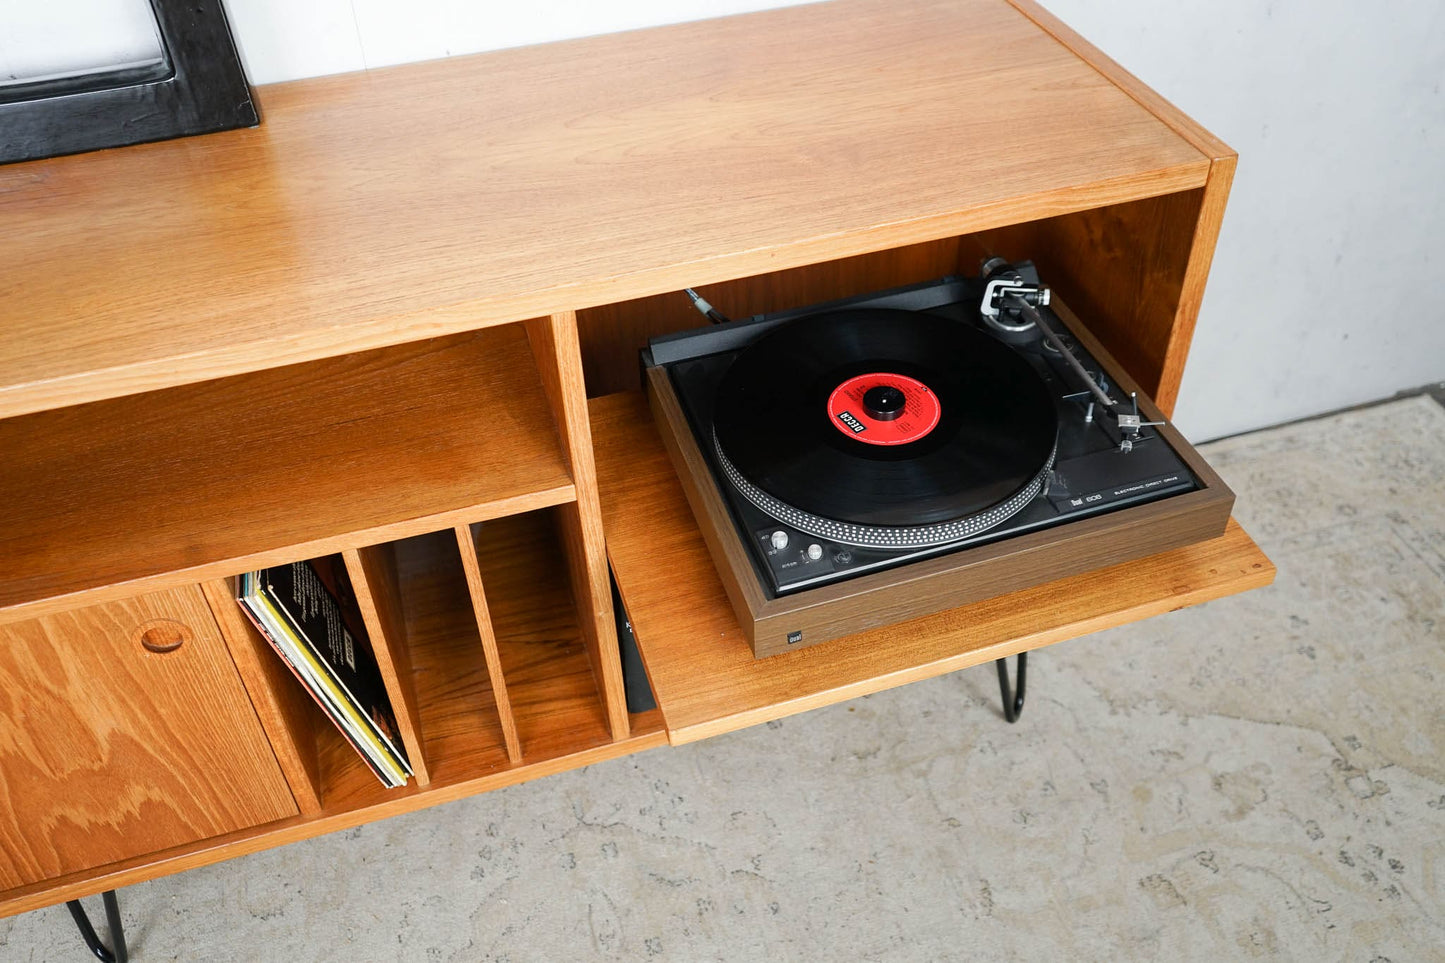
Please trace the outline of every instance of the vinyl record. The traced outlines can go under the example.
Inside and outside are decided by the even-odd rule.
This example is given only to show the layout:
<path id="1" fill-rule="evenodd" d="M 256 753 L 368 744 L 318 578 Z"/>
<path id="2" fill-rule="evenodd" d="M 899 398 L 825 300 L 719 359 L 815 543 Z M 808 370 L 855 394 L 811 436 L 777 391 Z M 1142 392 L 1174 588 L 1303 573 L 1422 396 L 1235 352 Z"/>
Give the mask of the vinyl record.
<path id="1" fill-rule="evenodd" d="M 803 530 L 859 545 L 941 544 L 994 525 L 1015 513 L 1037 493 L 1052 463 L 1058 432 L 1056 407 L 1043 382 L 1024 358 L 984 333 L 957 322 L 924 313 L 873 309 L 824 313 L 791 321 L 742 351 L 719 382 L 714 405 L 714 437 L 724 471 L 744 495 L 768 513 Z"/>

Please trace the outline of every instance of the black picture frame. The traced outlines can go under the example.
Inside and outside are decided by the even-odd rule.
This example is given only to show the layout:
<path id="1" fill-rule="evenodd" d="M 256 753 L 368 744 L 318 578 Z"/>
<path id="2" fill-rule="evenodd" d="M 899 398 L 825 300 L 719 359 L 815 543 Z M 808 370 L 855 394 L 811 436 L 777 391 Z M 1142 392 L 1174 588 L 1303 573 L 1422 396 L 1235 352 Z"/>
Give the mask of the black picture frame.
<path id="1" fill-rule="evenodd" d="M 158 68 L 126 69 L 97 73 L 77 78 L 0 88 L 0 164 L 252 126 L 260 121 L 220 0 L 150 0 L 158 28 L 166 63 Z"/>

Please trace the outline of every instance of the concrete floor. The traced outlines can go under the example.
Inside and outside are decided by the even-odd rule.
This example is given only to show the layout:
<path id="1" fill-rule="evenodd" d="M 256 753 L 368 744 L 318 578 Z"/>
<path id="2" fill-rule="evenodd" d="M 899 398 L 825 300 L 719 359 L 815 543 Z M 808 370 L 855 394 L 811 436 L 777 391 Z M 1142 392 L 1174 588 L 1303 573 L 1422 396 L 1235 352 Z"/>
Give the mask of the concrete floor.
<path id="1" fill-rule="evenodd" d="M 663 749 L 122 890 L 122 907 L 135 960 L 704 960 L 1213 959 L 1445 960 L 1445 410 L 1424 396 L 1214 443 L 1206 454 L 1239 494 L 1238 516 L 1280 568 L 1274 587 L 1055 646 L 1033 657 L 1026 712 L 1016 727 L 1001 722 L 993 668 L 981 667 L 679 749 Z M 63 906 L 0 922 L 0 960 L 87 959 Z"/>

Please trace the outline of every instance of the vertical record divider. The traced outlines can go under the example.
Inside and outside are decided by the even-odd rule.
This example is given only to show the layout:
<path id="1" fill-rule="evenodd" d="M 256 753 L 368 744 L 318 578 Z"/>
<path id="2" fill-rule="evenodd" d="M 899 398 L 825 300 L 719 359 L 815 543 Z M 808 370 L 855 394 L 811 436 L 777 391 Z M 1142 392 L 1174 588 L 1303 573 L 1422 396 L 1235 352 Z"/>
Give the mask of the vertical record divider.
<path id="1" fill-rule="evenodd" d="M 575 503 L 560 506 L 560 528 L 583 637 L 613 740 L 626 739 L 630 732 L 609 576 L 575 312 L 569 311 L 526 321 L 526 332 L 570 467 L 577 496 Z"/>
<path id="2" fill-rule="evenodd" d="M 243 613 L 236 599 L 236 578 L 202 581 L 201 586 L 238 672 L 301 814 L 312 815 L 322 812 L 324 799 L 317 733 L 331 726 L 307 693 L 296 684 L 289 671 Z"/>
<path id="3" fill-rule="evenodd" d="M 343 558 L 396 720 L 400 735 L 418 786 L 425 787 L 431 782 L 427 761 L 403 614 L 393 549 L 390 543 L 344 550 Z"/>
<path id="4" fill-rule="evenodd" d="M 485 593 L 476 546 L 476 533 L 471 525 L 463 524 L 454 529 L 466 579 L 497 711 L 499 716 L 508 758 L 513 765 L 521 764 L 523 758 L 519 735 L 502 668 L 499 649 Z"/>

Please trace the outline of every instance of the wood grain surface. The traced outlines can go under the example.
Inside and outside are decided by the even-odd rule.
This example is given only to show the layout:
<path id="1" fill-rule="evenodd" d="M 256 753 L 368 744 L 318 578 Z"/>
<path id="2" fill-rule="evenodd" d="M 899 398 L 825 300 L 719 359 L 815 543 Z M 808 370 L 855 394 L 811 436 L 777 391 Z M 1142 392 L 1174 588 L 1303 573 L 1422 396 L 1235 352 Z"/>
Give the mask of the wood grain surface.
<path id="1" fill-rule="evenodd" d="M 1204 185 L 1211 158 L 1003 0 L 842 0 L 715 20 L 264 87 L 256 91 L 264 119 L 259 128 L 0 167 L 1 315 L 16 322 L 0 326 L 0 415 L 19 414 L 784 269 Z"/>
<path id="2" fill-rule="evenodd" d="M 199 589 L 194 586 L 0 627 L 0 888 L 8 889 L 294 815 L 298 810 Z M 184 625 L 190 638 L 173 651 L 158 653 L 143 648 L 136 630 L 160 622 Z"/>
<path id="3" fill-rule="evenodd" d="M 408 649 L 425 748 L 434 781 L 462 778 L 510 766 L 502 722 L 454 530 L 410 538 L 395 545 L 399 596 L 402 602 Z"/>
<path id="4" fill-rule="evenodd" d="M 1207 157 L 1220 158 L 1234 153 L 1229 146 L 1144 83 L 1034 0 L 1007 0 L 1038 27 L 1096 70 L 1112 84 L 1132 98 Z"/>
<path id="5" fill-rule="evenodd" d="M 672 742 L 676 745 L 950 671 L 1270 583 L 1275 568 L 1233 520 L 1220 538 L 766 659 L 756 660 L 739 626 L 641 394 L 625 392 L 591 402 L 604 523 L 609 533 L 609 554 Z"/>
<path id="6" fill-rule="evenodd" d="M 0 622 L 133 593 L 146 587 L 226 575 L 572 499 L 576 495 L 521 325 L 487 330 L 0 421 L 0 581 Z"/>

